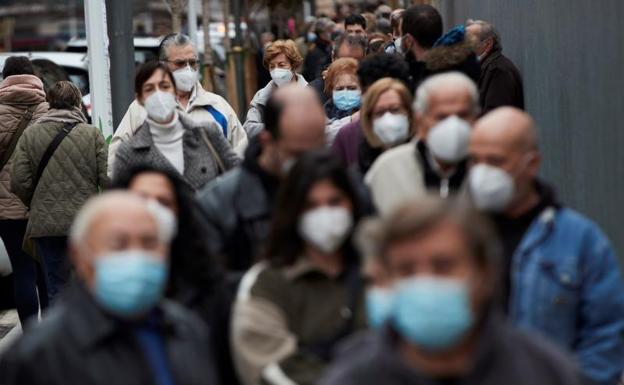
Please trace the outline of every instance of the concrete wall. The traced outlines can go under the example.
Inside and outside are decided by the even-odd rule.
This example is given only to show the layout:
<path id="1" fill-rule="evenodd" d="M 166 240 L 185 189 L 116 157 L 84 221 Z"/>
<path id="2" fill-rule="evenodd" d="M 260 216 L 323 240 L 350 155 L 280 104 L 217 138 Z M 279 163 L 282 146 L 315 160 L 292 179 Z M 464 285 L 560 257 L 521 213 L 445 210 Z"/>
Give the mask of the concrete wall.
<path id="1" fill-rule="evenodd" d="M 543 176 L 555 185 L 563 202 L 587 215 L 599 223 L 609 236 L 624 261 L 624 35 L 621 28 L 624 15 L 624 0 L 589 1 L 585 0 L 439 0 L 438 5 L 445 20 L 445 29 L 463 22 L 468 18 L 488 20 L 496 25 L 501 34 L 505 53 L 519 68 L 524 78 L 526 108 L 538 122 L 544 159 Z"/>

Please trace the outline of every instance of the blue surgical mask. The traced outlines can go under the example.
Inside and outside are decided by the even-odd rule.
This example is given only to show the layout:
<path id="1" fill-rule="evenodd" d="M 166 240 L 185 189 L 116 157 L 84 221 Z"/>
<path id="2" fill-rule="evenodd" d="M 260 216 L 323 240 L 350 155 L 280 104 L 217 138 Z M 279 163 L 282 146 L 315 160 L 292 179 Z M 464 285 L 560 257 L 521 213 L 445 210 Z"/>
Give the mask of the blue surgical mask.
<path id="1" fill-rule="evenodd" d="M 360 106 L 361 98 L 361 90 L 338 90 L 333 92 L 333 100 L 334 106 L 340 110 L 345 111 L 349 111 L 357 108 Z"/>
<path id="2" fill-rule="evenodd" d="M 397 331 L 407 340 L 422 349 L 432 351 L 443 351 L 454 346 L 466 335 L 473 325 L 474 319 L 470 304 L 470 298 L 467 286 L 464 282 L 458 280 L 427 277 L 419 277 L 405 280 L 397 284 L 392 316 L 392 322 Z"/>
<path id="3" fill-rule="evenodd" d="M 394 297 L 392 289 L 375 287 L 368 290 L 366 294 L 366 308 L 369 326 L 374 329 L 378 329 L 390 318 L 393 306 Z"/>
<path id="4" fill-rule="evenodd" d="M 99 304 L 105 309 L 111 313 L 122 318 L 132 318 L 146 313 L 153 309 L 162 297 L 167 283 L 168 271 L 167 264 L 144 250 L 128 250 L 112 254 L 100 256 L 95 264 L 95 296 Z"/>
<path id="5" fill-rule="evenodd" d="M 307 41 L 310 42 L 315 42 L 317 38 L 317 37 L 316 33 L 312 32 L 308 32 L 307 35 Z"/>

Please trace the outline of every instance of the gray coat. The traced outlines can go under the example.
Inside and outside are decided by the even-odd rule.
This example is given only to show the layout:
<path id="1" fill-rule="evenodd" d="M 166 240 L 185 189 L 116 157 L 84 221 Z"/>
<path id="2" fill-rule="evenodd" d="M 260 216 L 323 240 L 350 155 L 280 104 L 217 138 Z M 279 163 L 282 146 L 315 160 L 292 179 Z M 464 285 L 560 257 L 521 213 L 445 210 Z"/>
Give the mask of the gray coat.
<path id="1" fill-rule="evenodd" d="M 530 384 L 567 385 L 579 385 L 583 383 L 578 369 L 572 359 L 545 340 L 519 331 L 496 315 L 487 321 L 474 357 L 473 369 L 457 382 L 463 385 L 526 385 Z M 399 352 L 397 335 L 388 327 L 384 330 L 370 332 L 357 336 L 344 346 L 318 385 L 433 385 L 439 382 L 408 364 Z"/>
<path id="2" fill-rule="evenodd" d="M 195 122 L 185 114 L 179 113 L 180 121 L 185 130 L 183 137 L 184 165 L 184 173 L 183 178 L 194 190 L 198 190 L 211 180 L 219 175 L 218 165 L 201 135 L 200 130 L 204 130 L 227 171 L 240 163 L 240 159 L 236 155 L 216 124 L 209 122 Z M 113 178 L 117 177 L 119 173 L 140 165 L 149 165 L 154 167 L 166 169 L 179 174 L 175 168 L 157 148 L 154 143 L 147 121 L 139 129 L 134 136 L 127 141 L 122 143 L 117 151 L 113 171 Z"/>

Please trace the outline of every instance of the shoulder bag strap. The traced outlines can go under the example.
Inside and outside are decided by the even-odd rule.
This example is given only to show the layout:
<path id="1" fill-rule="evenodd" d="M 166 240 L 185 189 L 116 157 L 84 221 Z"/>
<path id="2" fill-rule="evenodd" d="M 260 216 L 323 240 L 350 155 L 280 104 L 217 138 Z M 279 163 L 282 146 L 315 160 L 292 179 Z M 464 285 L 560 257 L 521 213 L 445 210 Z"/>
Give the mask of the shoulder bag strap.
<path id="1" fill-rule="evenodd" d="M 203 128 L 199 128 L 200 134 L 210 152 L 217 164 L 218 168 L 218 175 L 219 175 L 223 174 L 226 170 L 223 162 L 208 137 L 207 134 Z"/>
<path id="2" fill-rule="evenodd" d="M 32 121 L 32 116 L 37 105 L 33 105 L 26 109 L 23 114 L 18 123 L 17 128 L 6 151 L 3 156 L 0 160 L 0 169 L 1 171 L 8 162 L 12 155 L 17 145 L 17 143 L 23 132 L 28 125 Z"/>
<path id="3" fill-rule="evenodd" d="M 33 190 L 35 190 L 44 171 L 48 163 L 55 151 L 63 140 L 73 129 L 75 125 L 70 123 L 66 123 L 63 128 L 54 138 L 44 153 L 40 162 L 39 163 L 37 171 L 33 184 Z"/>

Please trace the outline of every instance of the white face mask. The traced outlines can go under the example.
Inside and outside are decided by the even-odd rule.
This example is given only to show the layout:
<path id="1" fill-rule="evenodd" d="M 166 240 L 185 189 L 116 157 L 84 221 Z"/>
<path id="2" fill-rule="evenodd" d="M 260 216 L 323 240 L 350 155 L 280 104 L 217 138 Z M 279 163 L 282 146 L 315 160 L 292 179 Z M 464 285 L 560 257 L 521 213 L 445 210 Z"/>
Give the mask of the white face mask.
<path id="1" fill-rule="evenodd" d="M 177 105 L 175 97 L 172 93 L 158 90 L 145 99 L 144 106 L 147 112 L 148 117 L 152 120 L 159 123 L 166 123 L 171 119 Z"/>
<path id="2" fill-rule="evenodd" d="M 467 154 L 471 128 L 468 122 L 455 116 L 450 116 L 440 122 L 430 129 L 426 139 L 427 145 L 434 157 L 442 161 L 452 163 L 456 163 L 466 158 Z"/>
<path id="3" fill-rule="evenodd" d="M 350 211 L 342 207 L 330 207 L 324 206 L 306 212 L 299 220 L 299 230 L 300 234 L 305 241 L 313 245 L 321 251 L 325 253 L 331 253 L 336 251 L 343 243 L 347 237 L 353 225 L 352 215 Z"/>
<path id="4" fill-rule="evenodd" d="M 292 81 L 293 76 L 293 72 L 289 69 L 276 68 L 269 72 L 270 73 L 272 80 L 276 83 L 278 87 L 281 87 L 287 84 Z"/>
<path id="5" fill-rule="evenodd" d="M 472 199 L 475 207 L 483 211 L 500 212 L 504 211 L 509 205 L 514 197 L 515 185 L 513 177 L 507 172 L 500 168 L 481 163 L 474 166 L 470 170 L 468 183 Z"/>
<path id="6" fill-rule="evenodd" d="M 177 89 L 184 92 L 190 92 L 197 83 L 199 78 L 199 74 L 197 70 L 192 69 L 188 64 L 187 67 L 175 71 L 173 74 Z"/>
<path id="7" fill-rule="evenodd" d="M 409 118 L 404 114 L 394 114 L 387 111 L 382 117 L 378 118 L 373 121 L 373 131 L 378 138 L 387 146 L 392 146 L 403 142 L 409 137 Z"/>

